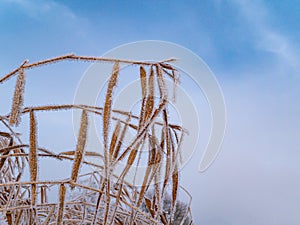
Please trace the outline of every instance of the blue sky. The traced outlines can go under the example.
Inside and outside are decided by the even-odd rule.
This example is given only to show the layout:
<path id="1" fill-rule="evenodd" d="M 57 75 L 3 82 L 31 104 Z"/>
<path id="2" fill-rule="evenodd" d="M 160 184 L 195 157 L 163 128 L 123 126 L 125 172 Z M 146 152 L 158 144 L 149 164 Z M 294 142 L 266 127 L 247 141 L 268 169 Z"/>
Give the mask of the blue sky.
<path id="1" fill-rule="evenodd" d="M 181 179 L 183 183 L 193 194 L 193 210 L 196 221 L 205 225 L 253 225 L 263 224 L 282 225 L 298 225 L 300 221 L 299 211 L 300 193 L 299 135 L 300 131 L 300 107 L 299 103 L 300 89 L 300 23 L 300 1 L 260 0 L 146 1 L 63 1 L 3 0 L 0 3 L 0 72 L 2 76 L 17 66 L 26 58 L 32 61 L 72 52 L 81 55 L 100 55 L 119 45 L 134 41 L 153 39 L 174 42 L 188 48 L 201 57 L 214 72 L 223 90 L 228 114 L 227 130 L 221 153 L 211 168 L 201 175 L 197 171 L 198 162 L 201 156 L 201 149 L 184 170 Z M 59 71 L 68 68 L 73 79 L 53 75 L 46 80 L 37 76 L 35 81 L 27 81 L 38 91 L 37 84 L 46 82 L 43 99 L 61 102 L 71 101 L 77 84 L 87 65 L 83 64 L 75 68 L 66 65 L 58 67 Z M 57 91 L 51 93 L 51 87 L 57 86 L 57 79 L 61 80 Z M 41 68 L 40 73 L 50 73 Z"/>

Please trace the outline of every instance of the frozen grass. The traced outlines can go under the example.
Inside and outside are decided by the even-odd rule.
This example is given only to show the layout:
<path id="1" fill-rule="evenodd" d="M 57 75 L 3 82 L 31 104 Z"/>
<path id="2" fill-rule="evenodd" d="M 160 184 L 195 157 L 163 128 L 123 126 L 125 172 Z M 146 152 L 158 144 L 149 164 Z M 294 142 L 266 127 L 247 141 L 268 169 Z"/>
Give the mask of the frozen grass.
<path id="1" fill-rule="evenodd" d="M 0 212 L 7 224 L 133 224 L 175 224 L 173 220 L 178 203 L 178 192 L 180 188 L 178 170 L 180 162 L 181 145 L 185 131 L 181 126 L 169 123 L 168 112 L 169 92 L 166 87 L 166 79 L 171 79 L 174 85 L 178 84 L 179 73 L 170 63 L 172 59 L 159 62 L 144 62 L 83 56 L 77 56 L 70 54 L 33 63 L 26 61 L 19 67 L 10 73 L 0 78 L 0 84 L 5 82 L 13 76 L 17 76 L 10 115 L 1 115 L 0 120 L 4 128 L 0 133 Z M 32 107 L 23 106 L 24 90 L 27 70 L 40 66 L 67 60 L 95 61 L 112 63 L 112 73 L 109 80 L 103 107 L 80 105 L 44 105 Z M 62 151 L 58 153 L 39 147 L 37 136 L 38 128 L 38 119 L 36 113 L 52 111 L 72 110 L 77 109 L 82 111 L 81 123 L 76 146 L 74 151 Z M 141 95 L 142 103 L 138 116 L 126 111 L 116 110 L 112 108 L 114 98 L 113 93 L 121 73 L 119 64 L 127 64 L 140 67 L 140 72 L 137 76 L 141 82 Z M 54 180 L 39 180 L 39 161 L 41 157 L 62 161 L 72 161 L 72 169 L 68 178 Z M 103 154 L 86 148 L 86 143 L 88 136 L 89 118 L 91 114 L 102 117 L 101 125 L 103 130 Z M 29 143 L 23 143 L 12 127 L 20 124 L 22 117 L 29 113 L 30 122 L 29 131 L 30 136 Z M 125 180 L 128 174 L 134 173 L 141 162 L 146 162 L 147 166 L 143 176 L 142 186 L 137 186 Z M 176 224 L 186 224 L 186 217 L 191 221 L 190 208 L 190 200 L 180 218 Z M 122 144 L 127 132 L 133 133 L 134 137 L 128 145 Z M 57 196 L 57 202 L 50 202 L 47 197 L 50 193 Z M 83 165 L 89 165 L 90 171 L 84 174 L 80 172 Z M 22 176 L 28 168 L 30 176 L 28 180 L 23 180 Z M 115 170 L 121 163 L 126 165 L 120 173 Z M 154 97 L 154 88 L 159 89 L 159 98 Z M 170 203 L 168 209 L 163 205 L 167 198 Z M 94 156 L 97 160 L 90 161 L 85 158 Z M 155 190 L 150 198 L 148 194 L 151 189 Z M 166 192 L 170 190 L 171 196 Z"/>

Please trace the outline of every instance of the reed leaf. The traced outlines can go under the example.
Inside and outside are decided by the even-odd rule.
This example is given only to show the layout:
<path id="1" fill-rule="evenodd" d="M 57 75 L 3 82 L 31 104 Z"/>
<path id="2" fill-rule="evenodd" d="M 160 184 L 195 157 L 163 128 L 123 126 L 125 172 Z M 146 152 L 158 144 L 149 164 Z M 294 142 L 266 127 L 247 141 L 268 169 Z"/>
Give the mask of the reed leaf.
<path id="1" fill-rule="evenodd" d="M 128 125 L 131 117 L 129 114 L 128 117 L 127 117 L 125 125 L 124 124 L 123 129 L 120 137 L 118 141 L 118 143 L 115 149 L 113 157 L 114 160 L 118 157 L 121 147 L 123 143 L 122 143 L 124 139 L 125 135 L 127 132 Z"/>
<path id="2" fill-rule="evenodd" d="M 116 62 L 113 67 L 112 75 L 111 76 L 108 83 L 108 87 L 107 89 L 105 102 L 103 112 L 103 137 L 104 141 L 105 157 L 105 161 L 108 162 L 108 141 L 109 127 L 111 118 L 112 104 L 113 91 L 117 84 L 117 81 L 119 73 L 119 64 L 120 63 Z"/>
<path id="3" fill-rule="evenodd" d="M 65 205 L 65 200 L 66 188 L 64 184 L 61 184 L 59 190 L 59 197 L 58 212 L 56 224 L 59 225 L 61 225 L 63 220 L 64 209 Z"/>
<path id="4" fill-rule="evenodd" d="M 151 67 L 150 72 L 150 74 L 148 80 L 148 87 L 147 92 L 146 105 L 144 115 L 145 120 L 149 119 L 153 112 L 154 104 L 154 89 L 155 91 L 154 82 L 154 72 L 153 67 Z"/>
<path id="5" fill-rule="evenodd" d="M 10 117 L 9 123 L 12 125 L 19 125 L 20 121 L 21 108 L 22 108 L 23 103 L 23 99 L 25 83 L 25 72 L 23 68 L 20 68 L 19 71 L 19 75 L 18 75 L 14 93 L 13 102 Z"/>
<path id="6" fill-rule="evenodd" d="M 118 121 L 113 133 L 111 140 L 110 147 L 110 151 L 109 149 L 110 155 L 110 160 L 111 162 L 114 157 L 115 147 L 116 149 L 118 138 L 120 133 L 121 123 L 122 122 Z"/>
<path id="7" fill-rule="evenodd" d="M 139 123 L 139 127 L 142 127 L 144 124 L 146 107 L 146 103 L 147 85 L 147 77 L 145 68 L 142 65 L 140 68 L 140 77 L 142 93 L 142 101 L 140 113 Z"/>
<path id="8" fill-rule="evenodd" d="M 79 171 L 82 161 L 84 153 L 84 151 L 86 143 L 88 126 L 88 118 L 87 113 L 84 109 L 82 112 L 81 121 L 77 142 L 74 161 L 72 169 L 71 178 L 75 183 L 77 180 L 78 175 Z"/>
<path id="9" fill-rule="evenodd" d="M 33 182 L 37 181 L 38 168 L 37 153 L 37 127 L 36 120 L 35 116 L 34 111 L 31 110 L 30 113 L 30 142 L 29 157 L 30 177 L 31 181 L 33 181 Z M 32 184 L 32 193 L 31 191 L 32 199 L 32 204 L 35 205 L 36 203 L 36 184 Z"/>
<path id="10" fill-rule="evenodd" d="M 179 179 L 178 172 L 179 174 L 177 163 L 175 166 L 175 169 L 173 173 L 172 174 L 172 204 L 171 211 L 170 224 L 172 224 L 172 223 L 173 217 L 172 219 L 175 210 L 175 206 L 177 198 L 179 183 Z"/>
<path id="11" fill-rule="evenodd" d="M 7 211 L 6 214 L 6 220 L 8 225 L 13 225 L 12 213 L 9 211 Z"/>
<path id="12" fill-rule="evenodd" d="M 163 76 L 162 69 L 160 64 L 157 64 L 156 67 L 157 81 L 160 93 L 160 98 L 164 99 L 168 99 L 168 94 L 165 81 Z"/>

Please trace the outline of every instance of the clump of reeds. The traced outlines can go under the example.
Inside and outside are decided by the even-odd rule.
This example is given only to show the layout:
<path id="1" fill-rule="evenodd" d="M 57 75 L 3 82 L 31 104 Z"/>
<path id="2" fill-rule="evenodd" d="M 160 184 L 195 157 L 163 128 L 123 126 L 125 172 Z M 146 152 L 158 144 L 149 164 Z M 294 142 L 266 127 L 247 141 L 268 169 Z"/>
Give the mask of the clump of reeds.
<path id="1" fill-rule="evenodd" d="M 170 123 L 168 108 L 171 94 L 166 85 L 166 79 L 170 79 L 175 87 L 178 83 L 179 73 L 176 68 L 171 65 L 172 59 L 159 62 L 144 62 L 116 59 L 82 56 L 70 54 L 33 63 L 25 62 L 18 68 L 0 79 L 0 85 L 17 74 L 17 78 L 10 115 L 0 116 L 0 121 L 5 129 L 0 131 L 0 212 L 8 224 L 120 224 L 174 224 L 173 216 L 177 206 L 179 189 L 181 189 L 179 182 L 180 152 L 185 130 L 179 125 Z M 32 107 L 24 106 L 25 70 L 65 60 L 109 62 L 113 63 L 111 76 L 108 83 L 105 100 L 103 107 L 83 105 L 45 105 Z M 37 138 L 37 121 L 36 114 L 49 111 L 73 110 L 72 109 L 82 110 L 81 122 L 76 146 L 74 151 L 63 151 L 56 153 L 40 147 Z M 113 109 L 114 93 L 118 79 L 122 78 L 119 64 L 138 65 L 142 102 L 139 115 L 134 115 L 130 112 Z M 39 180 L 39 161 L 40 157 L 73 162 L 70 177 L 54 180 Z M 88 136 L 88 113 L 102 117 L 103 141 L 103 152 L 95 152 L 91 149 L 86 149 L 86 143 Z M 21 117 L 29 113 L 29 144 L 23 143 L 10 125 L 19 125 Z M 147 163 L 142 182 L 142 187 L 128 181 L 127 177 L 132 173 L 136 174 L 143 157 Z M 58 188 L 58 201 L 54 203 L 48 202 L 47 197 L 54 187 Z M 21 179 L 26 163 L 28 163 L 30 180 L 26 181 Z M 125 137 L 128 132 L 134 133 L 134 137 L 126 146 L 123 142 Z M 83 164 L 91 166 L 91 172 L 81 174 L 80 169 Z M 191 218 L 190 211 L 190 205 L 187 205 L 182 222 L 186 221 L 187 217 Z M 170 208 L 168 213 L 163 205 L 166 198 L 171 199 Z M 121 173 L 116 170 L 120 164 L 125 164 L 124 168 Z M 151 189 L 155 191 L 150 199 L 148 194 Z M 93 157 L 97 160 L 89 161 L 86 157 Z M 167 191 L 171 191 L 171 197 L 168 197 Z M 158 95 L 154 92 L 159 89 Z"/>

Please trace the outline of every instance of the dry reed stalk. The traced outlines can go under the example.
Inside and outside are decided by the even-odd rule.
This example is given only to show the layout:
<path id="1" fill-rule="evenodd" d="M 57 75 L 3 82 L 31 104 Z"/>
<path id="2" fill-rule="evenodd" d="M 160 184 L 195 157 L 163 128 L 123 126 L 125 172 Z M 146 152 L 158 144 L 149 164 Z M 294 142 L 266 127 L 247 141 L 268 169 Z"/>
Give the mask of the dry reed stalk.
<path id="1" fill-rule="evenodd" d="M 184 225 L 185 220 L 187 219 L 187 218 L 189 214 L 191 219 L 192 217 L 192 215 L 190 207 L 192 202 L 192 197 L 191 195 L 184 187 L 180 186 L 183 191 L 189 196 L 189 203 L 187 205 L 187 209 L 185 214 L 180 224 L 180 225 Z M 195 223 L 191 222 L 192 225 L 195 225 L 193 224 Z"/>
<path id="2" fill-rule="evenodd" d="M 84 151 L 84 156 L 97 157 L 103 158 L 103 154 L 102 156 L 100 153 L 88 151 Z M 56 155 L 54 156 L 59 158 L 64 155 L 65 156 L 71 156 L 75 155 L 75 152 L 77 151 L 68 151 L 64 152 L 60 152 L 59 155 Z"/>
<path id="3" fill-rule="evenodd" d="M 39 111 L 50 111 L 65 110 L 75 108 L 80 108 L 79 106 L 67 104 L 68 105 L 47 105 L 43 106 L 29 107 L 30 108 L 26 107 L 25 107 L 23 111 L 22 112 L 22 113 L 26 113 L 30 111 L 30 110 Z"/>
<path id="4" fill-rule="evenodd" d="M 30 107 L 31 108 L 25 107 L 24 110 L 20 113 L 24 114 L 27 113 L 31 110 L 38 111 L 51 111 L 51 110 L 55 111 L 60 110 L 77 109 L 86 110 L 87 112 L 94 113 L 94 114 L 102 116 L 103 114 L 103 108 L 99 107 L 90 106 L 82 105 L 72 105 L 68 104 L 70 105 L 50 105 L 46 106 Z M 121 115 L 129 116 L 134 119 L 139 119 L 140 117 L 131 114 L 131 113 L 120 110 L 112 110 L 113 113 Z M 180 126 L 173 124 L 169 124 L 170 127 L 177 130 L 184 130 L 184 132 L 189 133 L 185 130 Z M 120 120 L 122 124 L 126 124 L 126 122 L 121 120 L 117 117 L 113 116 L 110 118 L 113 120 L 119 121 Z M 129 126 L 130 127 L 136 130 L 138 130 L 138 126 L 137 126 L 133 124 L 128 124 Z M 157 121 L 153 122 L 157 125 L 164 125 L 160 122 Z M 6 127 L 5 121 L 1 120 L 1 117 L 0 120 Z M 5 118 L 10 116 L 6 116 L 2 118 Z M 18 136 L 14 134 L 17 138 L 18 138 Z"/>
<path id="5" fill-rule="evenodd" d="M 59 194 L 59 202 L 58 206 L 59 204 L 57 219 L 56 224 L 58 225 L 62 224 L 64 211 L 65 200 L 66 188 L 64 184 L 62 184 L 60 185 Z"/>
<path id="6" fill-rule="evenodd" d="M 51 155 L 56 155 L 56 154 L 44 148 L 37 148 L 38 151 L 44 153 Z"/>
<path id="7" fill-rule="evenodd" d="M 155 198 L 155 204 L 153 204 L 155 207 L 155 217 L 153 218 L 157 219 L 160 217 L 158 216 L 162 214 L 162 196 L 163 194 L 160 187 L 159 173 L 156 173 L 154 177 L 155 181 L 154 183 L 155 191 L 154 200 Z"/>
<path id="8" fill-rule="evenodd" d="M 17 73 L 19 72 L 19 70 L 23 68 L 26 63 L 28 63 L 28 60 L 24 60 L 22 64 L 17 68 L 11 72 L 0 79 L 0 84 L 5 81 L 6 81 Z"/>
<path id="9" fill-rule="evenodd" d="M 108 220 L 110 205 L 111 198 L 110 195 L 110 177 L 108 177 L 106 183 L 106 205 L 104 217 L 104 224 L 106 225 Z"/>
<path id="10" fill-rule="evenodd" d="M 5 147 L 0 150 L 0 154 L 4 155 L 8 153 L 6 152 L 12 151 L 10 150 L 14 150 L 25 147 L 29 147 L 29 145 L 22 144 L 20 145 L 16 145 L 8 147 Z M 1 169 L 1 165 L 0 167 Z"/>
<path id="11" fill-rule="evenodd" d="M 6 194 L 9 194 L 6 204 L 6 206 L 13 205 L 12 203 L 12 199 L 15 193 L 14 194 L 15 190 L 15 185 L 12 185 L 11 189 L 6 191 L 9 192 Z M 9 176 L 9 180 L 12 180 L 11 176 L 10 178 Z"/>
<path id="12" fill-rule="evenodd" d="M 149 146 L 149 150 L 147 166 L 144 176 L 143 181 L 141 188 L 139 192 L 139 196 L 136 196 L 139 198 L 135 198 L 136 206 L 139 207 L 140 207 L 141 204 L 143 199 L 144 199 L 146 191 L 147 191 L 150 186 L 152 179 L 150 176 L 151 171 L 154 165 L 155 159 L 156 146 L 154 145 L 153 144 L 153 138 L 149 133 L 147 136 L 149 141 L 148 142 Z M 135 219 L 137 215 L 137 213 L 133 213 L 132 218 L 132 222 L 136 220 Z M 152 128 L 152 132 L 154 132 L 153 126 Z M 144 146 L 146 139 L 143 143 Z"/>
<path id="13" fill-rule="evenodd" d="M 82 112 L 82 114 L 80 128 L 78 136 L 77 144 L 76 148 L 74 161 L 72 169 L 71 178 L 75 183 L 77 180 L 78 175 L 79 171 L 81 165 L 85 147 L 86 143 L 87 136 L 88 122 L 88 118 L 87 113 L 84 109 Z"/>
<path id="14" fill-rule="evenodd" d="M 162 154 L 162 150 L 161 148 L 157 148 L 154 140 L 153 135 L 151 139 L 153 141 L 149 142 L 153 144 L 152 150 L 151 159 L 149 159 L 151 166 L 149 166 L 149 162 L 144 178 L 143 183 L 141 188 L 140 195 L 138 203 L 138 207 L 141 203 L 145 193 L 148 189 L 149 188 L 152 181 L 158 174 L 159 177 L 160 172 L 160 168 L 162 165 L 162 158 L 163 160 Z"/>
<path id="15" fill-rule="evenodd" d="M 100 205 L 101 199 L 103 194 L 105 194 L 104 191 L 104 190 L 106 183 L 104 182 L 102 182 L 101 187 L 98 191 L 98 196 L 95 208 L 95 211 L 93 217 L 93 223 L 91 224 L 95 224 L 96 220 L 97 220 L 97 216 Z"/>
<path id="16" fill-rule="evenodd" d="M 55 205 L 54 204 L 51 208 L 51 209 L 48 214 L 43 224 L 44 225 L 48 225 L 50 222 L 51 218 L 54 213 L 55 209 Z"/>
<path id="17" fill-rule="evenodd" d="M 169 132 L 168 121 L 167 112 L 165 108 L 163 111 L 164 127 L 164 131 L 166 146 L 166 165 L 165 176 L 163 186 L 162 193 L 164 196 L 165 189 L 169 181 L 169 178 L 171 170 L 171 154 L 170 139 Z"/>
<path id="18" fill-rule="evenodd" d="M 25 83 L 25 73 L 23 68 L 22 67 L 19 71 L 19 75 L 18 75 L 14 94 L 12 107 L 10 117 L 9 123 L 12 125 L 19 125 L 20 121 L 20 116 L 21 108 L 23 104 L 23 99 Z"/>
<path id="19" fill-rule="evenodd" d="M 154 63 L 146 62 L 140 62 L 129 60 L 120 59 L 104 58 L 100 57 L 82 56 L 77 56 L 73 54 L 68 54 L 66 55 L 57 57 L 41 61 L 25 65 L 24 68 L 31 68 L 43 65 L 54 63 L 59 61 L 70 60 L 77 60 L 90 62 L 94 61 L 111 62 L 117 62 L 129 64 L 136 64 L 147 65 L 151 65 Z M 173 61 L 175 59 L 168 59 Z"/>
<path id="20" fill-rule="evenodd" d="M 35 116 L 34 111 L 31 110 L 30 113 L 30 141 L 29 158 L 30 176 L 30 180 L 34 182 L 37 181 L 38 166 L 37 157 L 37 129 L 36 120 Z M 32 184 L 31 187 L 32 187 L 32 191 L 31 193 L 32 197 L 31 202 L 32 200 L 32 205 L 35 205 L 36 203 L 36 184 Z"/>
<path id="21" fill-rule="evenodd" d="M 142 157 L 144 146 L 146 143 L 145 139 L 144 141 L 142 141 L 140 149 L 141 149 L 141 150 L 137 152 L 138 156 L 137 162 L 135 167 L 136 167 L 135 169 L 133 181 L 133 186 L 136 186 L 136 177 L 138 172 L 138 168 L 139 169 Z M 135 194 L 135 202 L 136 200 L 137 194 L 136 196 Z"/>
<path id="22" fill-rule="evenodd" d="M 21 218 L 24 210 L 21 209 L 17 216 L 15 221 L 15 225 L 17 225 L 21 222 Z"/>
<path id="23" fill-rule="evenodd" d="M 119 188 L 116 198 L 115 207 L 113 212 L 112 214 L 112 218 L 116 218 L 116 215 L 119 203 L 120 203 L 120 199 L 121 197 L 123 184 L 121 182 Z M 112 219 L 110 225 L 112 225 L 114 221 L 114 219 Z"/>
<path id="24" fill-rule="evenodd" d="M 29 64 L 28 62 L 25 66 L 24 64 L 24 68 L 27 68 L 25 69 L 36 67 L 41 65 L 53 63 L 67 59 L 73 56 L 75 54 L 67 54 L 65 55 L 64 55 L 48 59 L 40 61 L 33 63 L 32 63 Z"/>
<path id="25" fill-rule="evenodd" d="M 89 62 L 97 61 L 100 62 L 116 62 L 128 64 L 137 65 L 151 66 L 157 64 L 156 62 L 149 62 L 137 61 L 122 59 L 104 58 L 100 57 L 82 56 L 77 56 L 73 54 L 69 54 L 61 56 L 52 58 L 28 64 L 28 60 L 25 60 L 19 67 L 8 74 L 1 78 L 0 79 L 0 83 L 6 81 L 18 72 L 20 68 L 29 69 L 31 69 L 40 66 L 58 62 L 68 60 L 77 60 Z M 172 62 L 178 60 L 174 58 L 170 58 L 172 59 L 167 59 L 159 62 L 159 64 L 164 64 L 167 62 Z"/>
<path id="26" fill-rule="evenodd" d="M 28 210 L 29 216 L 29 224 L 37 225 L 36 224 L 36 209 L 32 208 Z"/>

